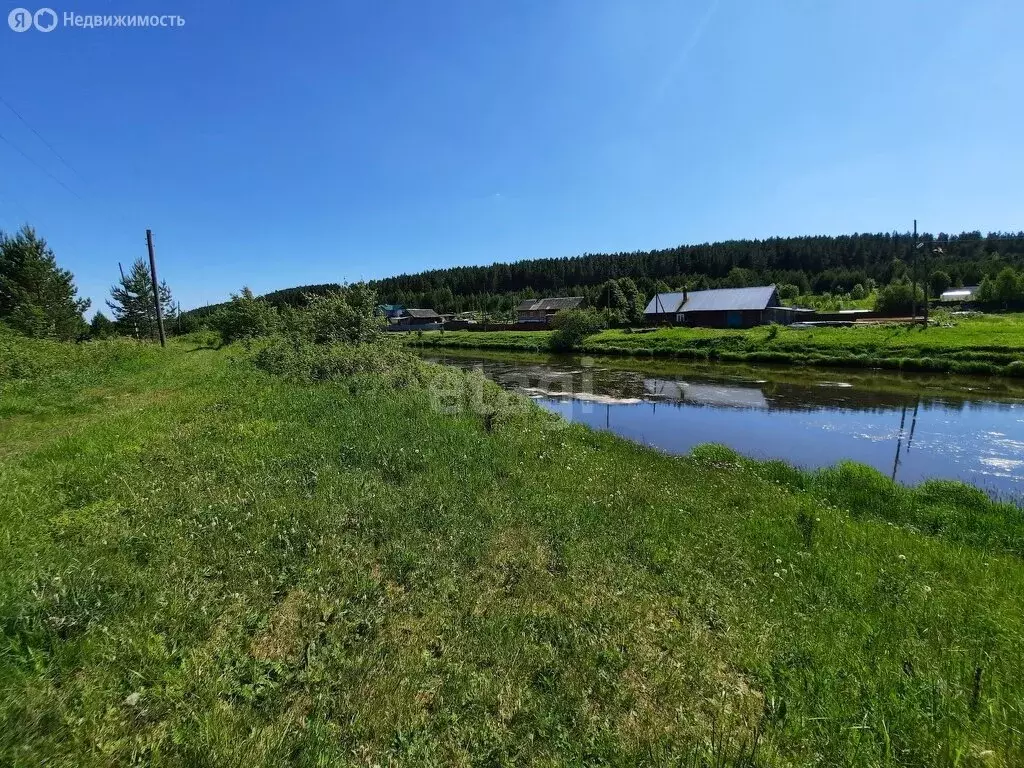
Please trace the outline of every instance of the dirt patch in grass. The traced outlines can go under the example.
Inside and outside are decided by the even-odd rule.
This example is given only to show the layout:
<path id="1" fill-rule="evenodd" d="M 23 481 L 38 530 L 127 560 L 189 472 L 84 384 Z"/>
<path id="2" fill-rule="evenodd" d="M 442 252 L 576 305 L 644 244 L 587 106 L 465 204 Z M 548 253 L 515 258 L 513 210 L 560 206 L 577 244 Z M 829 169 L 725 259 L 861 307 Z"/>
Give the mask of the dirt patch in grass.
<path id="1" fill-rule="evenodd" d="M 250 654 L 259 661 L 285 662 L 296 659 L 305 644 L 302 630 L 307 604 L 307 595 L 302 589 L 296 589 L 289 592 L 273 610 L 265 631 L 254 639 L 250 647 Z"/>

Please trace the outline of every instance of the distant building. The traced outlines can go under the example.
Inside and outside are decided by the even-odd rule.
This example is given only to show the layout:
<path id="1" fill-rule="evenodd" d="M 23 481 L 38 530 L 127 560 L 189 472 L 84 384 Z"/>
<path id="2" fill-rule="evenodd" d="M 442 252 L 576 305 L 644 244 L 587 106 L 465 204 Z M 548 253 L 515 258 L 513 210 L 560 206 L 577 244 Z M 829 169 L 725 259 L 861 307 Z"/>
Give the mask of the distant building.
<path id="1" fill-rule="evenodd" d="M 549 322 L 551 317 L 561 310 L 578 308 L 583 301 L 583 297 L 561 297 L 556 298 L 530 299 L 524 300 L 517 306 L 517 317 L 519 323 L 528 323 L 532 322 L 543 323 Z"/>
<path id="2" fill-rule="evenodd" d="M 781 306 L 781 302 L 775 285 L 758 287 L 665 293 L 657 294 L 648 304 L 645 310 L 645 319 L 650 323 L 725 328 L 745 328 L 775 322 L 786 324 L 793 322 L 796 310 Z"/>
<path id="3" fill-rule="evenodd" d="M 399 324 L 414 325 L 421 325 L 434 324 L 442 322 L 442 318 L 437 312 L 432 309 L 421 309 L 409 308 L 404 310 L 397 317 Z"/>
<path id="4" fill-rule="evenodd" d="M 382 304 L 378 306 L 378 311 L 390 320 L 397 319 L 405 310 L 405 306 L 394 304 Z"/>
<path id="5" fill-rule="evenodd" d="M 964 287 L 950 289 L 942 293 L 939 298 L 940 302 L 956 303 L 969 302 L 974 301 L 980 286 L 966 286 Z"/>
<path id="6" fill-rule="evenodd" d="M 431 309 L 403 308 L 399 315 L 389 318 L 389 324 L 387 330 L 399 331 L 422 330 L 438 330 L 442 328 L 443 319 L 438 313 Z"/>

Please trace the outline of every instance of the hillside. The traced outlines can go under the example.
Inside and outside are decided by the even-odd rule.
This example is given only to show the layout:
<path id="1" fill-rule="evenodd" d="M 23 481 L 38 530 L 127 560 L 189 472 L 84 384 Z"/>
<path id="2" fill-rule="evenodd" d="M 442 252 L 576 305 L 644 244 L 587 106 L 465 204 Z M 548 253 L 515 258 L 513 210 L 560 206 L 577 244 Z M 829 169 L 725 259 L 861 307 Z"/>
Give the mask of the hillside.
<path id="1" fill-rule="evenodd" d="M 885 284 L 905 273 L 914 264 L 914 241 L 909 233 L 737 240 L 632 253 L 588 254 L 574 257 L 527 260 L 508 264 L 456 267 L 402 275 L 371 282 L 384 302 L 456 312 L 468 310 L 508 311 L 523 297 L 539 295 L 581 295 L 596 303 L 602 284 L 611 279 L 631 278 L 645 296 L 687 283 L 691 289 L 707 287 L 732 287 L 770 283 L 795 285 L 801 293 L 849 293 L 856 285 Z M 952 285 L 971 285 L 1009 265 L 1019 268 L 1024 264 L 1024 233 L 994 233 L 966 232 L 958 235 L 920 234 L 919 241 L 925 243 L 919 265 L 922 280 L 938 270 L 947 274 Z M 338 287 L 334 284 L 285 288 L 266 295 L 269 301 L 280 306 L 299 304 L 304 293 L 319 293 Z M 197 317 L 208 313 L 211 308 L 201 308 L 191 313 Z"/>

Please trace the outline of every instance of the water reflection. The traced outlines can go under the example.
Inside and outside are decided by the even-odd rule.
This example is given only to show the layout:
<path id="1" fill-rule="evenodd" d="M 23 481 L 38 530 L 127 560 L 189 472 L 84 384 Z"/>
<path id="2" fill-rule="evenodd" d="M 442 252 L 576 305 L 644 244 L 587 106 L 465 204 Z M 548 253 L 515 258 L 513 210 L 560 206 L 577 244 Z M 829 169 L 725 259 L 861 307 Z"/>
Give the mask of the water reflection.
<path id="1" fill-rule="evenodd" d="M 783 459 L 799 466 L 815 468 L 850 459 L 866 463 L 902 482 L 912 484 L 928 478 L 951 478 L 973 483 L 998 496 L 1024 498 L 1024 399 L 980 391 L 986 380 L 955 380 L 948 377 L 910 378 L 888 373 L 852 374 L 803 370 L 720 366 L 678 366 L 671 369 L 630 360 L 628 367 L 558 357 L 546 361 L 460 356 L 429 356 L 439 362 L 477 369 L 509 389 L 521 391 L 562 416 L 674 453 L 686 453 L 699 443 L 721 442 L 751 457 Z"/>

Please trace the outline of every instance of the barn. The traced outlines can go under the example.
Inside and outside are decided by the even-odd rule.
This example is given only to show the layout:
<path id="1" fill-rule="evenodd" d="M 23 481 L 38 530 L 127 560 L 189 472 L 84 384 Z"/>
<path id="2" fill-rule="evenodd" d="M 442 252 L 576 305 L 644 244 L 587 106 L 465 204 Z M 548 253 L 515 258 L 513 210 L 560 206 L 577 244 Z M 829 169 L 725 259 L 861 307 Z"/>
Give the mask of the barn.
<path id="1" fill-rule="evenodd" d="M 405 308 L 396 317 L 389 319 L 387 330 L 399 331 L 418 330 L 438 330 L 443 327 L 442 318 L 437 312 L 431 309 Z"/>
<path id="2" fill-rule="evenodd" d="M 786 324 L 793 322 L 793 311 L 782 306 L 775 285 L 744 288 L 662 293 L 652 298 L 645 310 L 645 318 L 649 323 L 722 328 L 745 328 L 775 322 Z"/>
<path id="3" fill-rule="evenodd" d="M 559 297 L 555 298 L 527 299 L 522 301 L 517 308 L 517 318 L 519 323 L 548 323 L 553 316 L 559 311 L 578 308 L 583 301 L 583 297 Z"/>

